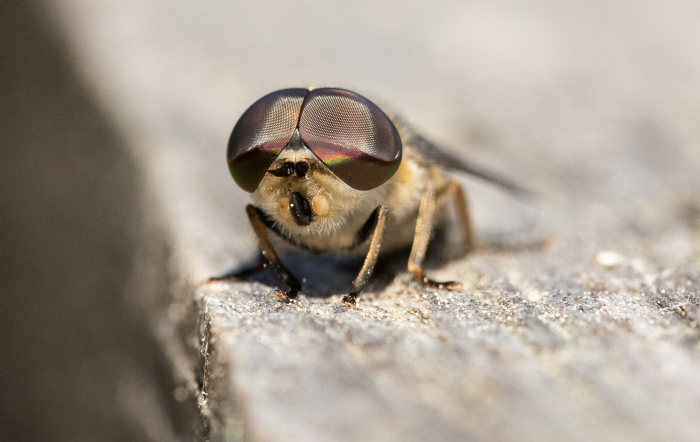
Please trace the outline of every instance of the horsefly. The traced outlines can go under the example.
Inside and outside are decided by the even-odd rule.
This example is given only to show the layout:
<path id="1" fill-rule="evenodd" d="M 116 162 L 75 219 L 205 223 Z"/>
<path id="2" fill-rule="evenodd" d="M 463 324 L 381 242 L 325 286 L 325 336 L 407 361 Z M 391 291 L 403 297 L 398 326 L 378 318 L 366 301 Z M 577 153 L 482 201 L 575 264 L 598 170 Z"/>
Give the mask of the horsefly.
<path id="1" fill-rule="evenodd" d="M 462 187 L 448 175 L 447 170 L 456 170 L 480 177 L 516 192 L 522 190 L 513 184 L 484 171 L 446 153 L 420 135 L 400 118 L 387 116 L 378 106 L 359 94 L 339 88 L 293 88 L 276 91 L 263 97 L 247 109 L 235 126 L 229 141 L 227 153 L 229 170 L 236 183 L 251 195 L 255 205 L 248 205 L 246 211 L 261 250 L 261 262 L 256 268 L 212 280 L 242 277 L 270 265 L 287 286 L 286 291 L 277 290 L 278 299 L 294 299 L 301 290 L 302 284 L 283 263 L 267 236 L 269 230 L 296 247 L 316 253 L 349 251 L 366 256 L 364 263 L 342 303 L 352 306 L 370 278 L 380 251 L 392 251 L 412 244 L 408 267 L 415 280 L 432 288 L 454 290 L 462 287 L 456 281 L 437 282 L 424 275 L 423 262 L 436 215 L 451 201 L 456 211 L 465 248 L 469 249 L 473 246 L 472 228 L 466 197 Z"/>

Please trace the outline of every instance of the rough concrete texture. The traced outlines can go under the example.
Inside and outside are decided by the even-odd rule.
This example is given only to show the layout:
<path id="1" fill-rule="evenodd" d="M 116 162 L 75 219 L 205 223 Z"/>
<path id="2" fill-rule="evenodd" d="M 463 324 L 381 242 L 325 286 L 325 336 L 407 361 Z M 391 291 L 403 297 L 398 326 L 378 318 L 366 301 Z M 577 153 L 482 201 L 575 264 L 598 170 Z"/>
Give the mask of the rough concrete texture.
<path id="1" fill-rule="evenodd" d="M 81 71 L 139 160 L 171 247 L 172 303 L 164 312 L 151 307 L 156 332 L 173 362 L 177 402 L 198 405 L 201 416 L 193 428 L 199 439 L 281 441 L 421 441 L 426 440 L 563 441 L 693 441 L 700 435 L 700 97 L 700 12 L 697 1 L 667 3 L 610 1 L 581 4 L 502 1 L 487 4 L 443 1 L 436 3 L 373 2 L 137 3 L 67 2 L 53 5 Z M 255 256 L 255 242 L 242 210 L 249 199 L 229 178 L 224 159 L 228 134 L 240 114 L 261 95 L 282 87 L 333 84 L 356 90 L 413 119 L 421 130 L 453 151 L 518 180 L 540 194 L 534 201 L 520 201 L 471 179 L 463 178 L 471 196 L 477 239 L 488 246 L 464 258 L 435 260 L 430 275 L 462 281 L 465 289 L 455 292 L 424 290 L 401 267 L 406 257 L 384 257 L 382 273 L 353 310 L 339 303 L 358 264 L 298 254 L 286 258 L 305 281 L 305 292 L 291 305 L 274 300 L 275 279 L 266 274 L 250 282 L 205 284 L 207 278 L 248 264 Z M 550 237 L 551 248 L 532 248 L 527 244 Z"/>

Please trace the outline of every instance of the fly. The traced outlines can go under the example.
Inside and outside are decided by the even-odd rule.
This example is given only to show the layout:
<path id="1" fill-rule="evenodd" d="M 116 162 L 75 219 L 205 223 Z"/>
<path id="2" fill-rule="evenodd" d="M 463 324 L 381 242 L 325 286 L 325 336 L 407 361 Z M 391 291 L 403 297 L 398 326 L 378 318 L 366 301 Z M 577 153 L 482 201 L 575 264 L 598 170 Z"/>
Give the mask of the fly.
<path id="1" fill-rule="evenodd" d="M 415 280 L 428 287 L 449 290 L 460 289 L 461 285 L 455 281 L 437 282 L 427 277 L 423 270 L 423 263 L 437 211 L 451 201 L 456 210 L 465 248 L 469 250 L 473 246 L 472 225 L 465 193 L 460 185 L 448 175 L 447 170 L 457 170 L 483 178 L 517 192 L 522 189 L 509 182 L 466 163 L 444 152 L 417 133 L 400 118 L 391 118 L 372 102 L 357 93 L 337 88 L 294 88 L 276 91 L 261 98 L 245 111 L 232 131 L 227 152 L 229 170 L 236 183 L 250 193 L 254 203 L 245 208 L 261 249 L 262 261 L 256 268 L 212 280 L 242 277 L 270 265 L 288 288 L 276 293 L 281 300 L 295 299 L 301 289 L 301 283 L 283 263 L 268 238 L 269 230 L 297 247 L 315 252 L 354 251 L 365 255 L 364 263 L 342 303 L 352 306 L 370 278 L 380 251 L 391 251 L 412 244 L 408 267 Z"/>

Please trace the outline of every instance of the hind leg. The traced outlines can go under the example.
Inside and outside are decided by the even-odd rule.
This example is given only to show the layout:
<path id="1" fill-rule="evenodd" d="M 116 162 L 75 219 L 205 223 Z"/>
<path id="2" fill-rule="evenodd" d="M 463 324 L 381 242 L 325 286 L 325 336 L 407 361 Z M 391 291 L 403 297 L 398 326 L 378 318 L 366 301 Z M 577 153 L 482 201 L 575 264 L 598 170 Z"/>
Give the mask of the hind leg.
<path id="1" fill-rule="evenodd" d="M 452 202 L 457 216 L 457 220 L 462 233 L 462 239 L 465 250 L 467 252 L 471 251 L 474 247 L 473 232 L 467 197 L 461 185 L 456 181 L 452 180 L 438 197 L 440 198 L 452 196 Z"/>

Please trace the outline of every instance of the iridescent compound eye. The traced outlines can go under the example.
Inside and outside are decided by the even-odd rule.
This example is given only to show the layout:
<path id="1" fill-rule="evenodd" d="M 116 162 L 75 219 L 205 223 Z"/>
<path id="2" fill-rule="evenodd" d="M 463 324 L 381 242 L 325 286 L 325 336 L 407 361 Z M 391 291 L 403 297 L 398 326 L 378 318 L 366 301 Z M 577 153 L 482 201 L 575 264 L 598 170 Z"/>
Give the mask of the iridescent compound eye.
<path id="1" fill-rule="evenodd" d="M 277 91 L 267 95 L 255 102 L 241 117 L 234 128 L 229 141 L 227 153 L 228 164 L 231 174 L 238 185 L 243 189 L 249 192 L 254 192 L 270 166 L 290 140 L 297 126 L 302 104 L 309 91 L 305 89 L 297 88 Z"/>
<path id="2" fill-rule="evenodd" d="M 339 178 L 352 187 L 359 190 L 370 190 L 386 182 L 398 169 L 401 159 L 402 147 L 399 135 L 390 119 L 375 105 L 364 97 L 350 91 L 334 88 L 322 88 L 310 91 L 303 104 L 299 124 L 300 134 L 306 145 Z"/>
<path id="3" fill-rule="evenodd" d="M 386 182 L 398 169 L 401 159 L 402 148 L 399 134 L 390 119 L 374 104 L 358 94 L 338 88 L 318 88 L 310 91 L 306 89 L 288 89 L 275 92 L 260 99 L 247 110 L 235 126 L 228 147 L 228 160 L 231 174 L 242 189 L 251 192 L 255 190 L 274 160 L 287 145 L 297 128 L 303 142 L 336 176 L 352 187 L 359 190 L 370 190 Z"/>

